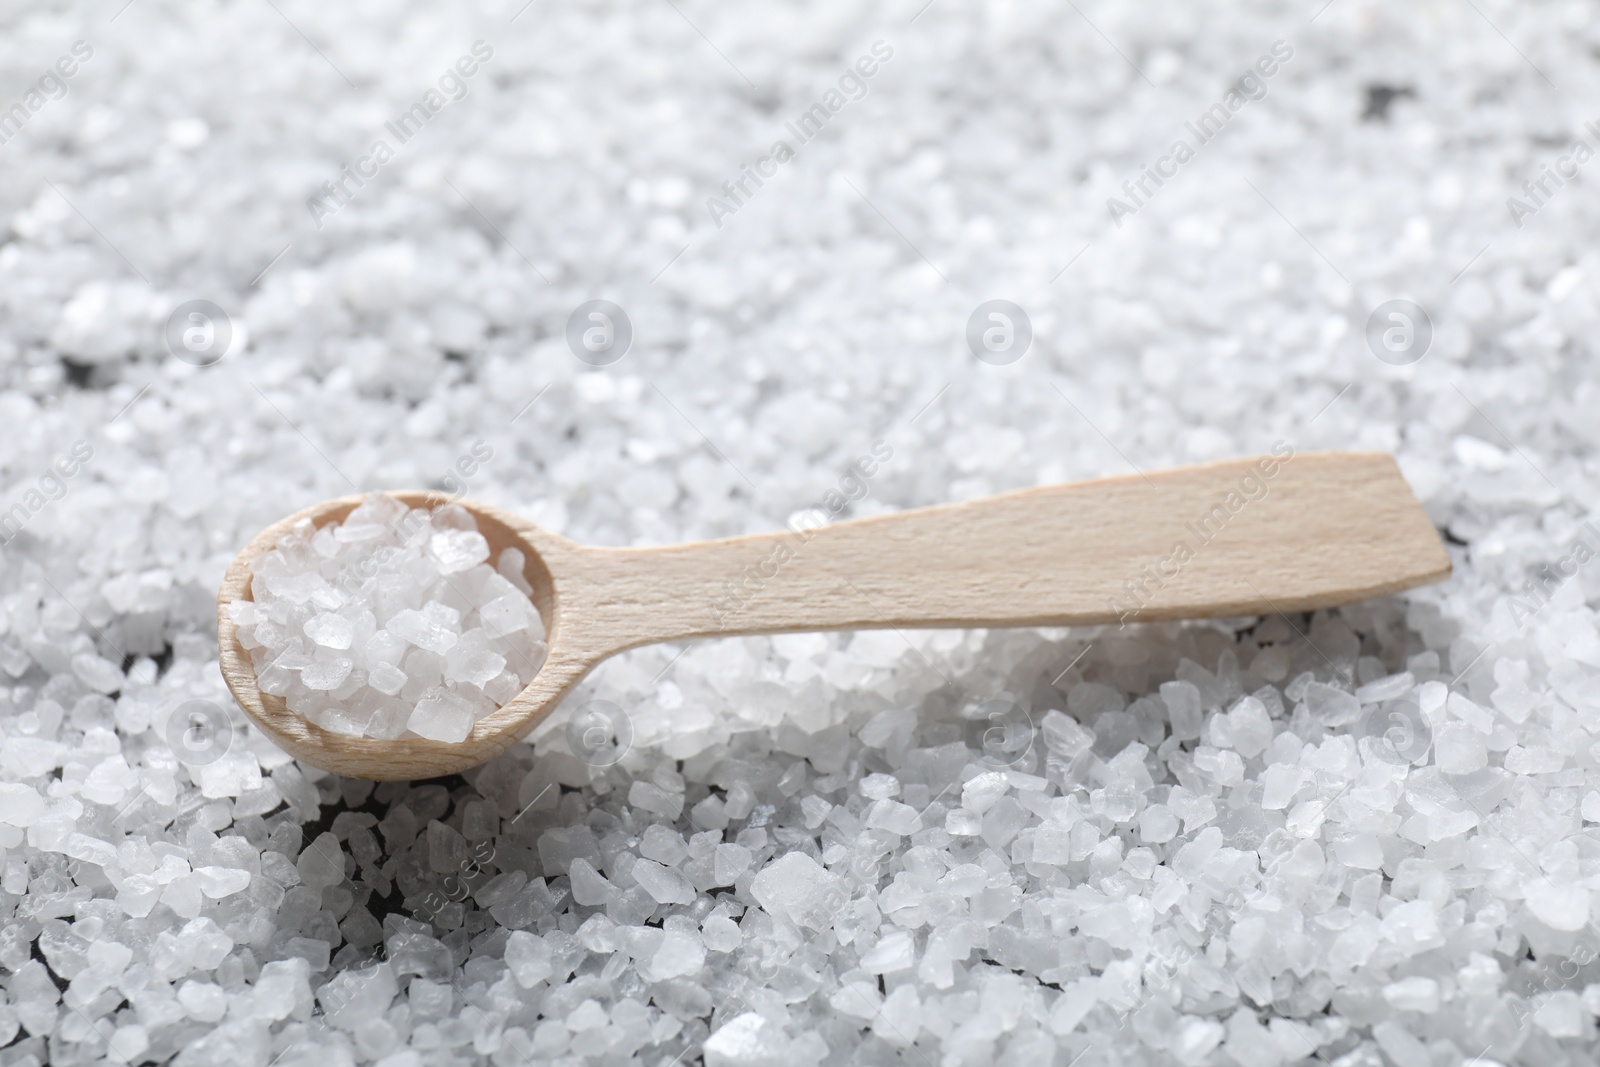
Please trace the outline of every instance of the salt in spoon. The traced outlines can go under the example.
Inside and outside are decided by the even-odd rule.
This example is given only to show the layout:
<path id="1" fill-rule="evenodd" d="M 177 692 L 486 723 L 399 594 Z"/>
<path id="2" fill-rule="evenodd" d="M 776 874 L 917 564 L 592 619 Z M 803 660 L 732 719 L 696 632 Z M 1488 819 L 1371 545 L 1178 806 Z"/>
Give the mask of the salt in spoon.
<path id="1" fill-rule="evenodd" d="M 1452 566 L 1437 533 L 1388 454 L 1330 452 L 1270 456 L 1020 490 L 986 498 L 796 530 L 661 547 L 610 548 L 581 545 L 492 506 L 456 499 L 475 517 L 494 558 L 510 546 L 526 555 L 525 575 L 547 630 L 548 658 L 522 693 L 475 724 L 464 741 L 450 743 L 415 737 L 381 739 L 330 733 L 288 709 L 281 698 L 262 693 L 226 605 L 251 598 L 252 566 L 304 517 L 319 526 L 343 520 L 364 498 L 351 496 L 316 504 L 273 524 L 250 542 L 230 565 L 217 598 L 221 671 L 250 720 L 291 755 L 323 769 L 367 780 L 416 780 L 464 771 L 498 755 L 529 733 L 591 669 L 611 655 L 640 645 L 700 637 L 879 628 L 970 628 L 1083 625 L 1300 612 L 1359 601 L 1446 578 Z M 431 491 L 391 493 L 411 508 L 433 508 L 453 499 Z"/>

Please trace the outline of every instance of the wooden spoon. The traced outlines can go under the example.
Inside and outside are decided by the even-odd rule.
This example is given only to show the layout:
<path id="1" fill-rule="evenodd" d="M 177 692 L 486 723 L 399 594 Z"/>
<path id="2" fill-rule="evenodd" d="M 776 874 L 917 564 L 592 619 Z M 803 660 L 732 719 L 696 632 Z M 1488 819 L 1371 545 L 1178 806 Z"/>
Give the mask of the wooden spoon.
<path id="1" fill-rule="evenodd" d="M 600 548 L 575 543 L 498 509 L 466 500 L 495 556 L 510 545 L 527 554 L 526 575 L 548 630 L 549 657 L 531 683 L 512 701 L 478 722 L 464 742 L 448 743 L 413 737 L 383 740 L 329 733 L 288 710 L 281 698 L 262 693 L 226 608 L 233 599 L 251 599 L 251 568 L 301 517 L 322 524 L 343 520 L 362 498 L 356 495 L 317 504 L 266 528 L 230 565 L 217 598 L 221 670 L 236 699 L 260 729 L 298 759 L 344 775 L 377 780 L 411 780 L 459 772 L 489 760 L 529 733 L 595 665 L 615 653 L 645 644 L 695 637 L 869 628 L 1054 626 L 1297 612 L 1354 602 L 1445 578 L 1452 568 L 1438 536 L 1389 455 L 1378 453 L 1291 453 L 1016 491 L 988 498 L 784 532 L 652 548 Z M 452 499 L 430 491 L 392 494 L 412 507 L 436 507 Z"/>

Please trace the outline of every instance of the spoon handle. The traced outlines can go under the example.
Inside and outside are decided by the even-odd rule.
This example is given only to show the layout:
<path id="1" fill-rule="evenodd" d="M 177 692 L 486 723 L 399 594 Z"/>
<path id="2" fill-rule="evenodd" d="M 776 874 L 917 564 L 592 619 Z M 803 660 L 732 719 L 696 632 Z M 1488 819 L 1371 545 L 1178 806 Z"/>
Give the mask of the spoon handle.
<path id="1" fill-rule="evenodd" d="M 785 532 L 658 548 L 578 550 L 571 591 L 584 599 L 562 613 L 616 649 L 697 636 L 866 628 L 1076 625 L 1301 611 L 1353 602 L 1445 578 L 1452 567 L 1438 535 L 1389 455 L 1378 453 L 1304 453 L 1281 446 L 1271 456 L 1015 491 L 987 498 Z"/>

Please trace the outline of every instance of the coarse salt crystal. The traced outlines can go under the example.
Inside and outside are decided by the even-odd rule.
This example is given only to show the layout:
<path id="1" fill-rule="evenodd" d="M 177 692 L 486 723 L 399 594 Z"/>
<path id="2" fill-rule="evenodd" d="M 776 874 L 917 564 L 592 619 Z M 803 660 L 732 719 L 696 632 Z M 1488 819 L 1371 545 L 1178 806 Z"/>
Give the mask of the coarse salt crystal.
<path id="1" fill-rule="evenodd" d="M 426 690 L 418 701 L 407 722 L 409 729 L 421 737 L 448 742 L 462 741 L 470 734 L 474 719 L 472 705 L 466 700 L 449 689 L 435 687 Z"/>

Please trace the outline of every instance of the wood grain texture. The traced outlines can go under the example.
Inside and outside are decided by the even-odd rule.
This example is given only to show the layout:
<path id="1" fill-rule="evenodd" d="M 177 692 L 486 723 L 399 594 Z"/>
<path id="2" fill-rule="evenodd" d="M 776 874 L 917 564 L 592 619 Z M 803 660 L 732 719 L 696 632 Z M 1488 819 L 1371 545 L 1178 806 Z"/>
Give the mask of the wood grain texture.
<path id="1" fill-rule="evenodd" d="M 820 527 L 667 547 L 614 549 L 582 546 L 491 507 L 467 501 L 494 552 L 513 544 L 529 554 L 527 574 L 549 633 L 550 658 L 527 688 L 455 745 L 415 738 L 386 741 L 329 734 L 288 711 L 279 699 L 259 693 L 249 657 L 238 644 L 225 604 L 249 596 L 250 564 L 304 515 L 320 524 L 341 520 L 361 499 L 348 497 L 311 507 L 265 530 L 233 561 L 218 596 L 223 677 L 250 718 L 296 757 L 341 774 L 382 780 L 423 778 L 460 771 L 490 759 L 527 734 L 596 663 L 628 647 L 689 637 L 838 629 L 1075 625 L 1304 611 L 1379 596 L 1449 576 L 1449 557 L 1391 457 L 1380 453 L 1311 453 L 1236 461 L 1017 491 L 998 496 Z M 449 498 L 427 493 L 395 493 L 412 506 L 435 506 Z"/>

